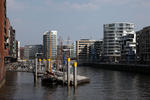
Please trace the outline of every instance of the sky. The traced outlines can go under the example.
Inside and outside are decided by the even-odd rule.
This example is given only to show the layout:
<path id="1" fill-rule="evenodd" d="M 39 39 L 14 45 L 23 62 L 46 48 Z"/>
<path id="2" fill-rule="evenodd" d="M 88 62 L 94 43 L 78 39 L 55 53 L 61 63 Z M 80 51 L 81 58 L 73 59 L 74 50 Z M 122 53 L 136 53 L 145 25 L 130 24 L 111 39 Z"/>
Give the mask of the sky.
<path id="1" fill-rule="evenodd" d="M 150 15 L 149 11 L 150 7 L 150 0 L 7 0 L 7 15 L 10 20 L 11 25 L 16 29 L 16 39 L 21 42 L 21 46 L 35 44 L 42 44 L 42 40 L 43 34 L 45 31 L 52 30 L 57 30 L 58 32 L 58 37 L 60 36 L 63 38 L 64 44 L 67 39 L 69 36 L 72 42 L 73 42 L 80 39 L 91 39 L 98 40 L 103 39 L 103 24 L 106 24 L 116 22 L 130 22 L 135 24 L 135 31 L 137 31 L 141 29 L 146 26 L 150 26 Z"/>

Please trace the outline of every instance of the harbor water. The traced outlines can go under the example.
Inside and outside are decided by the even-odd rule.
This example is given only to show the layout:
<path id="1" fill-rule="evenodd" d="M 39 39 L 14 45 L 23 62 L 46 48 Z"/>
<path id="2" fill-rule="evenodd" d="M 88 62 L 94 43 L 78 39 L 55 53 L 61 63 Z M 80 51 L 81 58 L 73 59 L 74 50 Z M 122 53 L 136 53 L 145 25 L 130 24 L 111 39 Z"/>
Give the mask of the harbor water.
<path id="1" fill-rule="evenodd" d="M 90 77 L 90 83 L 84 84 L 79 86 L 76 90 L 72 87 L 68 88 L 66 86 L 62 86 L 58 85 L 59 86 L 43 86 L 41 83 L 40 78 L 36 84 L 35 85 L 33 75 L 32 73 L 18 72 L 7 72 L 6 79 L 6 83 L 0 90 L 0 100 L 150 100 L 150 75 L 137 74 L 133 73 L 115 71 L 105 70 L 99 68 L 85 67 L 78 67 L 78 74 Z"/>

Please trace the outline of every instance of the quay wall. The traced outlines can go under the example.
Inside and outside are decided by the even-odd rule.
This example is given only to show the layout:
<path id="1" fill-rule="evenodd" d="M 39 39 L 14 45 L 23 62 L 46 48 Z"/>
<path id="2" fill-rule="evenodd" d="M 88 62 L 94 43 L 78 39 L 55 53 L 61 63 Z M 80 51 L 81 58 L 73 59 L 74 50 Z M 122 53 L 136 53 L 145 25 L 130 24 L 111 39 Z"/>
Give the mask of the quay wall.
<path id="1" fill-rule="evenodd" d="M 150 65 L 135 64 L 113 64 L 99 63 L 85 63 L 81 65 L 84 66 L 88 66 L 100 68 L 105 69 L 111 70 L 122 71 L 132 72 L 139 73 L 150 74 Z"/>

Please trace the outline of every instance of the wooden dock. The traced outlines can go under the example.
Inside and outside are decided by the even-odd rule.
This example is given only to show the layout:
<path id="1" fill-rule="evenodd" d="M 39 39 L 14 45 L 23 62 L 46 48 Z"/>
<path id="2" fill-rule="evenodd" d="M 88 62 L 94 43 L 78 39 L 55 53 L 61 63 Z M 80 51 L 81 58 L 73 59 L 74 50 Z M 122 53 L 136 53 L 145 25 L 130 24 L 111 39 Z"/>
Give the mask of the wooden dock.
<path id="1" fill-rule="evenodd" d="M 90 78 L 88 77 L 83 76 L 79 75 L 77 75 L 77 85 L 88 83 L 90 82 Z M 70 82 L 71 84 L 69 85 L 74 85 L 73 82 L 73 74 L 70 74 Z M 59 76 L 61 77 L 57 77 L 57 80 L 61 83 L 63 83 L 63 76 Z M 65 75 L 65 84 L 67 84 L 67 75 Z"/>
<path id="2" fill-rule="evenodd" d="M 54 76 L 50 75 L 44 75 L 44 77 L 42 77 L 42 83 L 47 84 L 51 84 L 49 85 L 53 84 L 53 81 L 55 85 L 57 80 L 57 84 L 64 85 L 62 84 L 67 85 L 67 75 L 66 73 L 64 78 L 63 76 L 63 72 L 57 71 Z M 84 83 L 89 83 L 90 82 L 90 78 L 85 76 L 77 75 L 77 85 L 86 84 Z M 70 85 L 73 86 L 74 85 L 73 82 L 74 84 L 73 79 L 73 74 L 70 74 Z"/>

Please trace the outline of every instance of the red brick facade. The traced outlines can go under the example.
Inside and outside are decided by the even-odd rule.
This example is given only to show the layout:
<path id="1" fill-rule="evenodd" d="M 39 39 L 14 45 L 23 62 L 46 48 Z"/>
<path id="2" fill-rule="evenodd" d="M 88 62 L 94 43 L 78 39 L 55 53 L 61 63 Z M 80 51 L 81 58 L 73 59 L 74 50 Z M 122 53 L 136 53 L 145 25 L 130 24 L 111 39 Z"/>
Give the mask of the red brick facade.
<path id="1" fill-rule="evenodd" d="M 3 84 L 3 81 L 5 77 L 5 73 L 4 60 L 4 55 L 5 57 L 4 52 L 4 48 L 5 50 L 4 43 L 5 39 L 4 39 L 6 36 L 6 30 L 7 32 L 6 25 L 6 0 L 0 0 L 0 87 L 2 82 Z"/>
<path id="2" fill-rule="evenodd" d="M 23 61 L 24 57 L 24 47 L 20 47 L 20 59 L 22 59 Z"/>
<path id="3" fill-rule="evenodd" d="M 6 44 L 5 53 L 5 57 L 9 56 L 9 46 L 10 42 L 9 44 L 9 36 L 10 38 L 9 34 L 10 24 L 8 17 L 6 20 L 6 31 L 7 29 L 6 34 L 7 40 L 5 46 Z"/>

